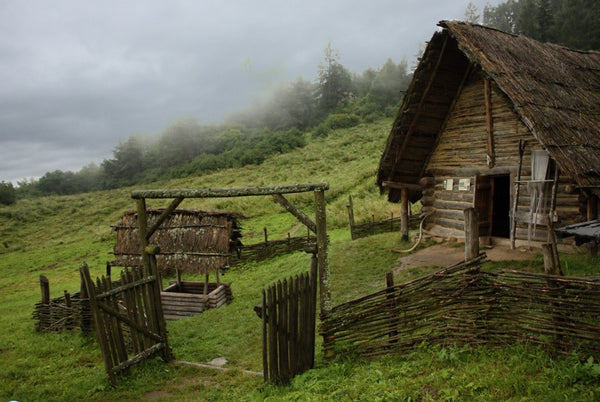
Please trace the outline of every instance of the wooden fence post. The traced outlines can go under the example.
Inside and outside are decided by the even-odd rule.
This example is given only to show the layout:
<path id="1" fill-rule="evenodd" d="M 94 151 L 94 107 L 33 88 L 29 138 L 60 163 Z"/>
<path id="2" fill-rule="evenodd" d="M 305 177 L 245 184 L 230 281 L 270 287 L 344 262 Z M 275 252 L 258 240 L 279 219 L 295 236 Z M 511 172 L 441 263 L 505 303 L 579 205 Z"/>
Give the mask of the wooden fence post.
<path id="1" fill-rule="evenodd" d="M 321 316 L 327 316 L 332 309 L 331 298 L 330 273 L 328 259 L 328 238 L 326 228 L 326 220 L 325 199 L 324 190 L 315 190 L 315 220 L 316 224 L 318 269 L 319 279 Z"/>
<path id="2" fill-rule="evenodd" d="M 49 283 L 48 279 L 44 275 L 40 275 L 41 302 L 39 310 L 39 317 L 40 317 L 38 325 L 36 329 L 39 331 L 48 328 L 50 325 L 50 299 Z"/>
<path id="3" fill-rule="evenodd" d="M 355 238 L 354 228 L 355 224 L 354 218 L 353 203 L 352 195 L 349 195 L 349 201 L 347 206 L 349 222 L 350 229 L 351 235 L 351 239 L 354 240 Z"/>
<path id="4" fill-rule="evenodd" d="M 465 243 L 465 261 L 471 260 L 475 258 L 479 255 L 479 226 L 477 212 L 475 208 L 468 208 L 464 210 Z"/>
<path id="5" fill-rule="evenodd" d="M 386 286 L 387 299 L 392 303 L 395 296 L 393 288 L 394 285 L 393 272 L 390 271 L 385 274 Z M 395 314 L 392 311 L 391 315 L 389 333 L 390 342 L 390 346 L 398 342 L 397 336 L 398 334 L 396 327 L 398 321 Z"/>
<path id="6" fill-rule="evenodd" d="M 542 248 L 544 265 L 544 270 L 546 274 L 553 275 L 557 275 L 557 268 L 556 263 L 554 257 L 555 257 L 552 244 L 548 243 L 544 243 L 546 244 L 542 244 Z"/>
<path id="7" fill-rule="evenodd" d="M 40 275 L 41 298 L 41 303 L 44 304 L 49 304 L 50 300 L 49 281 L 44 275 Z"/>
<path id="8" fill-rule="evenodd" d="M 408 207 L 409 203 L 408 196 L 408 188 L 404 186 L 401 190 L 401 241 L 409 241 L 409 216 L 408 212 L 409 208 Z"/>

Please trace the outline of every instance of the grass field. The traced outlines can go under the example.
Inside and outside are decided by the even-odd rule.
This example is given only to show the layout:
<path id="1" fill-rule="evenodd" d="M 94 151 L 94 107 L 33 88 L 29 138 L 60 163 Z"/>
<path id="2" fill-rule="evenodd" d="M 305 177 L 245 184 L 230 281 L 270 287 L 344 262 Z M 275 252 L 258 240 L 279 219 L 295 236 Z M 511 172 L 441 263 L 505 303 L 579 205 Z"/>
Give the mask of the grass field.
<path id="1" fill-rule="evenodd" d="M 320 354 L 320 341 L 317 337 L 316 368 L 294 379 L 291 385 L 283 387 L 264 385 L 262 378 L 242 371 L 262 371 L 260 321 L 251 308 L 260 302 L 260 290 L 275 281 L 308 270 L 309 255 L 297 253 L 260 263 L 252 263 L 232 268 L 222 280 L 233 283 L 234 303 L 188 319 L 168 323 L 169 341 L 178 361 L 206 363 L 217 357 L 227 358 L 229 371 L 216 371 L 175 363 L 165 364 L 157 359 L 139 365 L 114 388 L 109 387 L 97 341 L 76 331 L 53 334 L 36 332 L 31 314 L 40 297 L 39 274 L 49 277 L 52 297 L 58 297 L 66 290 L 73 292 L 79 289 L 78 267 L 85 260 L 95 275 L 102 275 L 116 238 L 111 229 L 124 211 L 135 207 L 130 188 L 80 195 L 23 200 L 9 207 L 0 207 L 0 311 L 3 327 L 0 337 L 0 400 L 36 401 L 49 400 L 369 400 L 592 400 L 600 398 L 600 364 L 592 360 L 554 359 L 544 351 L 527 347 L 495 349 L 445 348 L 422 345 L 409 354 L 368 361 L 342 354 L 332 362 L 324 362 Z M 399 207 L 387 203 L 374 184 L 376 167 L 392 120 L 386 119 L 374 123 L 331 132 L 329 137 L 309 141 L 308 147 L 271 158 L 261 165 L 216 172 L 206 176 L 155 183 L 145 188 L 221 188 L 329 181 L 330 187 L 326 194 L 333 304 L 337 304 L 383 287 L 385 273 L 395 267 L 397 256 L 388 250 L 399 245 L 399 234 L 391 233 L 350 241 L 346 211 L 348 195 L 353 194 L 356 221 L 399 215 Z M 236 199 L 185 200 L 181 207 L 239 211 L 252 218 L 243 222 L 245 241 L 250 243 L 260 238 L 266 226 L 272 239 L 305 234 L 306 229 L 274 202 L 261 196 Z M 566 261 L 571 274 L 592 273 L 598 262 L 575 255 Z M 314 216 L 312 194 L 287 197 L 309 216 Z M 396 282 L 425 273 L 427 268 L 404 273 Z M 164 207 L 168 201 L 148 203 L 150 207 Z M 189 275 L 185 280 L 202 280 Z"/>

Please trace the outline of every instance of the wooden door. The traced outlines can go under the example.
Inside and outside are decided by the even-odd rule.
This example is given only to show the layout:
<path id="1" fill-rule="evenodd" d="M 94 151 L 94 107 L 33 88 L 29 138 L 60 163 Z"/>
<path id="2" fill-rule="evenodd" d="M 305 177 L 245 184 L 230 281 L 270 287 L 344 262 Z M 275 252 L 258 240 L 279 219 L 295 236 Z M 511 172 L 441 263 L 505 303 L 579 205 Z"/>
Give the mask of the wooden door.
<path id="1" fill-rule="evenodd" d="M 109 277 L 96 278 L 96 284 L 92 280 L 87 265 L 84 263 L 80 270 L 81 275 L 89 296 L 90 305 L 94 319 L 98 340 L 101 348 L 106 371 L 111 385 L 115 385 L 117 376 L 125 372 L 133 365 L 145 359 L 160 355 L 165 362 L 173 358 L 168 344 L 166 328 L 162 314 L 161 301 L 156 277 L 152 275 L 147 275 L 141 267 L 122 271 L 120 285 L 115 287 Z"/>
<path id="2" fill-rule="evenodd" d="M 271 382 L 281 384 L 287 384 L 296 375 L 314 367 L 315 332 L 316 326 L 316 292 L 317 282 L 316 278 L 317 264 L 316 256 L 312 257 L 311 272 L 280 281 L 262 290 L 262 308 L 260 312 L 263 330 L 263 370 L 265 382 Z"/>

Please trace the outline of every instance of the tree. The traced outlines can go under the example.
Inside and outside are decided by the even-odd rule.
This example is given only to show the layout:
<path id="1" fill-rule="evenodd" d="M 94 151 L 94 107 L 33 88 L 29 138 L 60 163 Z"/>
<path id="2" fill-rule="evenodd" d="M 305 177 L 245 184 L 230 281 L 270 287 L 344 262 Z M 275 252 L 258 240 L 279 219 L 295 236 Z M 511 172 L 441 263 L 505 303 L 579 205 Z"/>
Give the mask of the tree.
<path id="1" fill-rule="evenodd" d="M 14 187 L 11 182 L 6 182 L 2 181 L 0 184 L 0 204 L 5 205 L 10 205 L 16 202 L 16 192 Z"/>
<path id="2" fill-rule="evenodd" d="M 369 93 L 372 99 L 380 106 L 384 107 L 397 104 L 402 99 L 403 93 L 407 88 L 409 81 L 409 76 L 407 72 L 407 62 L 405 58 L 397 65 L 389 58 L 376 75 L 372 83 Z"/>
<path id="3" fill-rule="evenodd" d="M 479 12 L 476 6 L 471 2 L 469 2 L 465 11 L 465 22 L 467 22 L 473 24 L 478 24 L 479 22 Z"/>
<path id="4" fill-rule="evenodd" d="M 508 0 L 507 2 L 500 4 L 496 7 L 491 6 L 488 2 L 484 8 L 483 15 L 483 25 L 491 27 L 510 33 L 514 33 L 517 32 L 517 18 L 519 11 L 519 3 L 514 0 Z"/>
<path id="5" fill-rule="evenodd" d="M 318 101 L 318 111 L 322 119 L 330 113 L 343 101 L 348 99 L 352 92 L 352 83 L 351 76 L 347 69 L 339 63 L 339 53 L 333 47 L 330 41 L 324 51 L 324 61 L 319 64 L 318 71 L 319 76 L 317 93 Z"/>
<path id="6" fill-rule="evenodd" d="M 124 142 L 122 141 L 114 148 L 113 153 L 114 159 L 104 160 L 101 165 L 102 173 L 102 184 L 104 188 L 108 189 L 137 183 L 143 172 L 144 152 L 143 140 L 138 136 L 130 136 L 128 140 Z"/>
<path id="7" fill-rule="evenodd" d="M 509 33 L 522 34 L 538 40 L 557 43 L 571 48 L 585 50 L 600 50 L 600 2 L 592 0 L 509 0 L 494 7 L 488 4 L 484 9 L 484 25 L 499 29 Z"/>

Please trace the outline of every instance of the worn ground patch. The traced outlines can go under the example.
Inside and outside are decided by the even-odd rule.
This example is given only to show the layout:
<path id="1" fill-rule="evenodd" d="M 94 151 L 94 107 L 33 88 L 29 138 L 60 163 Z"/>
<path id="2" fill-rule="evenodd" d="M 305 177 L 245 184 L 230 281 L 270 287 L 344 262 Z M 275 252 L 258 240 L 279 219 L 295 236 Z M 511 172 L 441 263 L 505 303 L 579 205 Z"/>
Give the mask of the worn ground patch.
<path id="1" fill-rule="evenodd" d="M 430 266 L 447 267 L 463 261 L 465 257 L 464 245 L 455 243 L 442 243 L 422 249 L 412 254 L 402 256 L 398 258 L 398 267 L 394 270 L 396 273 L 402 270 L 423 266 Z M 519 261 L 532 259 L 535 255 L 537 251 L 532 251 L 522 248 L 511 250 L 510 247 L 497 245 L 490 248 L 483 248 L 480 250 L 486 253 L 488 260 L 495 261 Z"/>

